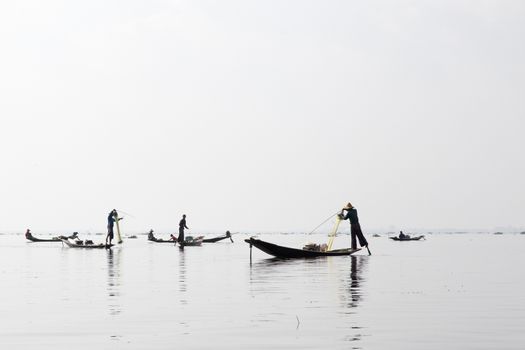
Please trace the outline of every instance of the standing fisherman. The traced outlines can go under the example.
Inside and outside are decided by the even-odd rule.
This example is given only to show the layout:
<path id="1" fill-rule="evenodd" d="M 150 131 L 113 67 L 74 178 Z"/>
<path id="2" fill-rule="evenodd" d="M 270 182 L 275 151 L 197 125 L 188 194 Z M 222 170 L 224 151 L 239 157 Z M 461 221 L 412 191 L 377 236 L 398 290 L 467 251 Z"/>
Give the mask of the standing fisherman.
<path id="1" fill-rule="evenodd" d="M 109 214 L 107 220 L 108 221 L 107 228 L 108 232 L 106 237 L 106 241 L 105 244 L 108 245 L 108 239 L 109 241 L 109 245 L 113 244 L 112 243 L 112 240 L 114 236 L 113 230 L 114 224 L 116 220 L 117 216 L 117 212 L 116 209 L 113 209 Z"/>
<path id="2" fill-rule="evenodd" d="M 351 227 L 351 249 L 357 249 L 356 236 L 358 240 L 359 238 L 359 243 L 361 247 L 366 247 L 368 251 L 368 243 L 362 232 L 359 222 L 357 211 L 350 202 L 342 209 L 340 214 L 343 220 L 349 219 Z M 344 211 L 347 211 L 346 216 L 344 215 Z"/>
<path id="3" fill-rule="evenodd" d="M 183 246 L 184 238 L 184 229 L 189 229 L 186 224 L 186 216 L 187 215 L 183 214 L 182 218 L 179 223 L 179 232 L 178 241 L 181 246 Z"/>

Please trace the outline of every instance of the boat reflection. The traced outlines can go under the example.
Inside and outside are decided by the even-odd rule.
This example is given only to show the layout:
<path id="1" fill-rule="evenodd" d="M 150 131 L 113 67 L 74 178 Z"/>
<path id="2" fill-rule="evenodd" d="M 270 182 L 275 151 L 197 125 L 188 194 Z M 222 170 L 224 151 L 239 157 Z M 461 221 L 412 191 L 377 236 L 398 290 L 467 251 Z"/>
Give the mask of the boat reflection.
<path id="1" fill-rule="evenodd" d="M 311 322 L 321 314 L 336 319 L 338 332 L 333 334 L 343 340 L 352 342 L 350 348 L 360 348 L 360 343 L 365 335 L 359 308 L 363 301 L 367 267 L 370 256 L 358 255 L 356 256 L 307 259 L 270 259 L 260 260 L 250 265 L 249 276 L 249 290 L 252 295 L 255 310 L 268 310 L 258 312 L 253 316 L 255 321 L 264 324 L 272 322 L 278 323 L 285 319 L 287 323 L 295 316 L 298 320 L 298 336 L 309 339 L 313 334 L 303 332 L 301 324 Z M 333 326 L 321 322 L 317 324 L 317 332 L 328 334 L 333 331 Z M 265 304 L 286 305 L 286 307 L 277 309 L 267 309 Z M 316 339 L 309 340 L 314 343 Z"/>
<path id="2" fill-rule="evenodd" d="M 112 249 L 107 249 L 108 276 L 107 289 L 108 293 L 109 307 L 110 315 L 118 315 L 122 312 L 122 308 L 119 302 L 121 286 L 120 281 L 120 272 L 119 268 L 120 262 L 120 249 L 117 249 L 115 253 Z"/>

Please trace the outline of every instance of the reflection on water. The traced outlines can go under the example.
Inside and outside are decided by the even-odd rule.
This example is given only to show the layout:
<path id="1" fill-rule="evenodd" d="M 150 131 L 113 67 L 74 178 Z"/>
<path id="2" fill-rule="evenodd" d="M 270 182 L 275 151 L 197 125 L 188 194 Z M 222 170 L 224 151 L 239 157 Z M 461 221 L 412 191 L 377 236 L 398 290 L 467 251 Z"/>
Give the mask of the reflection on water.
<path id="1" fill-rule="evenodd" d="M 357 309 L 363 301 L 363 289 L 366 278 L 367 265 L 369 261 L 369 256 L 351 256 L 349 257 L 334 257 L 310 259 L 294 259 L 286 260 L 273 258 L 256 261 L 250 265 L 250 291 L 255 302 L 259 300 L 265 300 L 264 305 L 259 305 L 257 314 L 253 322 L 260 327 L 266 327 L 270 324 L 291 324 L 293 319 L 297 319 L 297 330 L 300 336 L 315 342 L 311 337 L 315 334 L 322 334 L 352 342 L 351 348 L 359 348 L 358 342 L 362 341 L 362 326 Z M 272 304 L 281 306 L 273 308 Z M 328 320 L 333 322 L 324 322 Z"/>
<path id="2" fill-rule="evenodd" d="M 120 272 L 119 268 L 120 262 L 120 249 L 117 249 L 115 253 L 112 249 L 107 249 L 108 275 L 108 283 L 107 288 L 109 299 L 109 307 L 110 315 L 118 315 L 122 312 L 122 308 L 120 304 L 120 292 L 121 288 L 120 279 Z"/>
<path id="3" fill-rule="evenodd" d="M 350 276 L 349 281 L 344 281 L 349 284 L 348 288 L 349 296 L 347 303 L 347 308 L 353 308 L 357 307 L 360 300 L 362 298 L 361 283 L 365 280 L 363 276 L 363 271 L 368 261 L 368 256 L 351 256 L 351 261 Z"/>
<path id="4" fill-rule="evenodd" d="M 178 345 L 184 349 L 200 349 L 212 346 L 218 350 L 238 349 L 421 349 L 431 350 L 454 349 L 523 349 L 525 313 L 525 280 L 522 265 L 525 260 L 524 235 L 434 235 L 423 244 L 397 244 L 385 237 L 374 240 L 374 256 L 359 253 L 354 257 L 334 257 L 309 260 L 288 260 L 266 259 L 263 253 L 254 254 L 252 266 L 248 264 L 248 246 L 238 244 L 210 245 L 181 252 L 175 247 L 130 240 L 110 251 L 62 248 L 60 243 L 27 244 L 20 236 L 0 236 L 0 275 L 2 279 L 0 311 L 5 316 L 0 328 L 0 348 L 52 350 L 69 348 L 82 350 L 103 349 L 173 349 Z M 299 238 L 279 236 L 285 245 L 297 245 Z"/>
<path id="5" fill-rule="evenodd" d="M 363 291 L 363 282 L 365 282 L 364 271 L 368 262 L 368 256 L 359 256 L 351 256 L 350 275 L 341 281 L 344 287 L 340 294 L 342 299 L 344 300 L 343 307 L 352 311 L 343 311 L 342 313 L 346 315 L 350 321 L 350 326 L 348 330 L 348 334 L 343 338 L 347 341 L 352 342 L 352 349 L 362 349 L 354 343 L 362 340 L 363 335 L 361 330 L 363 327 L 358 324 L 355 315 L 356 315 L 355 308 L 357 308 L 362 301 Z"/>
<path id="6" fill-rule="evenodd" d="M 180 253 L 179 258 L 179 291 L 184 294 L 187 290 L 186 275 L 186 265 L 184 249 L 179 249 Z M 186 304 L 187 302 L 186 298 L 181 298 L 181 303 Z"/>

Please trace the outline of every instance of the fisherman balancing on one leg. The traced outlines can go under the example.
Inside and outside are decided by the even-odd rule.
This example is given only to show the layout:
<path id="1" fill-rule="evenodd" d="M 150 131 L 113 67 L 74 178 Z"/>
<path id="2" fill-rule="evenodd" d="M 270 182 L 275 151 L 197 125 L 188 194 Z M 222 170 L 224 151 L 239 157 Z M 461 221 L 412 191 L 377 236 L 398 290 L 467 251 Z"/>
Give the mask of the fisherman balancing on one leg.
<path id="1" fill-rule="evenodd" d="M 362 232 L 359 222 L 357 211 L 349 201 L 346 206 L 342 209 L 340 214 L 340 218 L 344 220 L 348 219 L 350 221 L 351 229 L 351 249 L 357 249 L 357 245 L 356 238 L 358 239 L 361 247 L 366 247 L 370 255 L 371 254 L 368 248 L 368 243 Z M 346 216 L 344 213 L 346 210 Z"/>

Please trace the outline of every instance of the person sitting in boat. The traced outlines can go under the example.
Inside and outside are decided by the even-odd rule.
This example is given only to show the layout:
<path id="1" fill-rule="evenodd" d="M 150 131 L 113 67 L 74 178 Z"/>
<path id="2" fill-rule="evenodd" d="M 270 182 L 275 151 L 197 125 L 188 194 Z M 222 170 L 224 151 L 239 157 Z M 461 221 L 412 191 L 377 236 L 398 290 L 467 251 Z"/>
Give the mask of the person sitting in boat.
<path id="1" fill-rule="evenodd" d="M 400 230 L 399 238 L 400 240 L 409 239 L 410 239 L 410 236 L 406 234 L 405 234 L 401 231 Z"/>
<path id="2" fill-rule="evenodd" d="M 176 242 L 177 241 L 177 237 L 172 234 L 170 234 L 170 239 L 171 241 L 175 241 Z"/>
<path id="3" fill-rule="evenodd" d="M 156 241 L 157 240 L 153 234 L 154 231 L 151 229 L 148 234 L 148 240 L 152 241 Z"/>
<path id="4" fill-rule="evenodd" d="M 68 236 L 65 236 L 61 235 L 57 237 L 60 239 L 66 240 L 71 239 L 73 240 L 78 238 L 78 232 L 72 232 L 74 233 Z"/>
<path id="5" fill-rule="evenodd" d="M 351 249 L 357 249 L 357 242 L 356 238 L 358 239 L 361 247 L 368 247 L 368 243 L 362 232 L 359 222 L 357 211 L 353 205 L 349 201 L 346 206 L 341 210 L 340 217 L 344 220 L 349 220 L 351 227 Z M 346 210 L 346 216 L 344 213 Z"/>
<path id="6" fill-rule="evenodd" d="M 29 239 L 29 240 L 34 238 L 31 233 L 29 228 L 28 230 L 27 228 L 25 235 L 26 238 Z"/>

